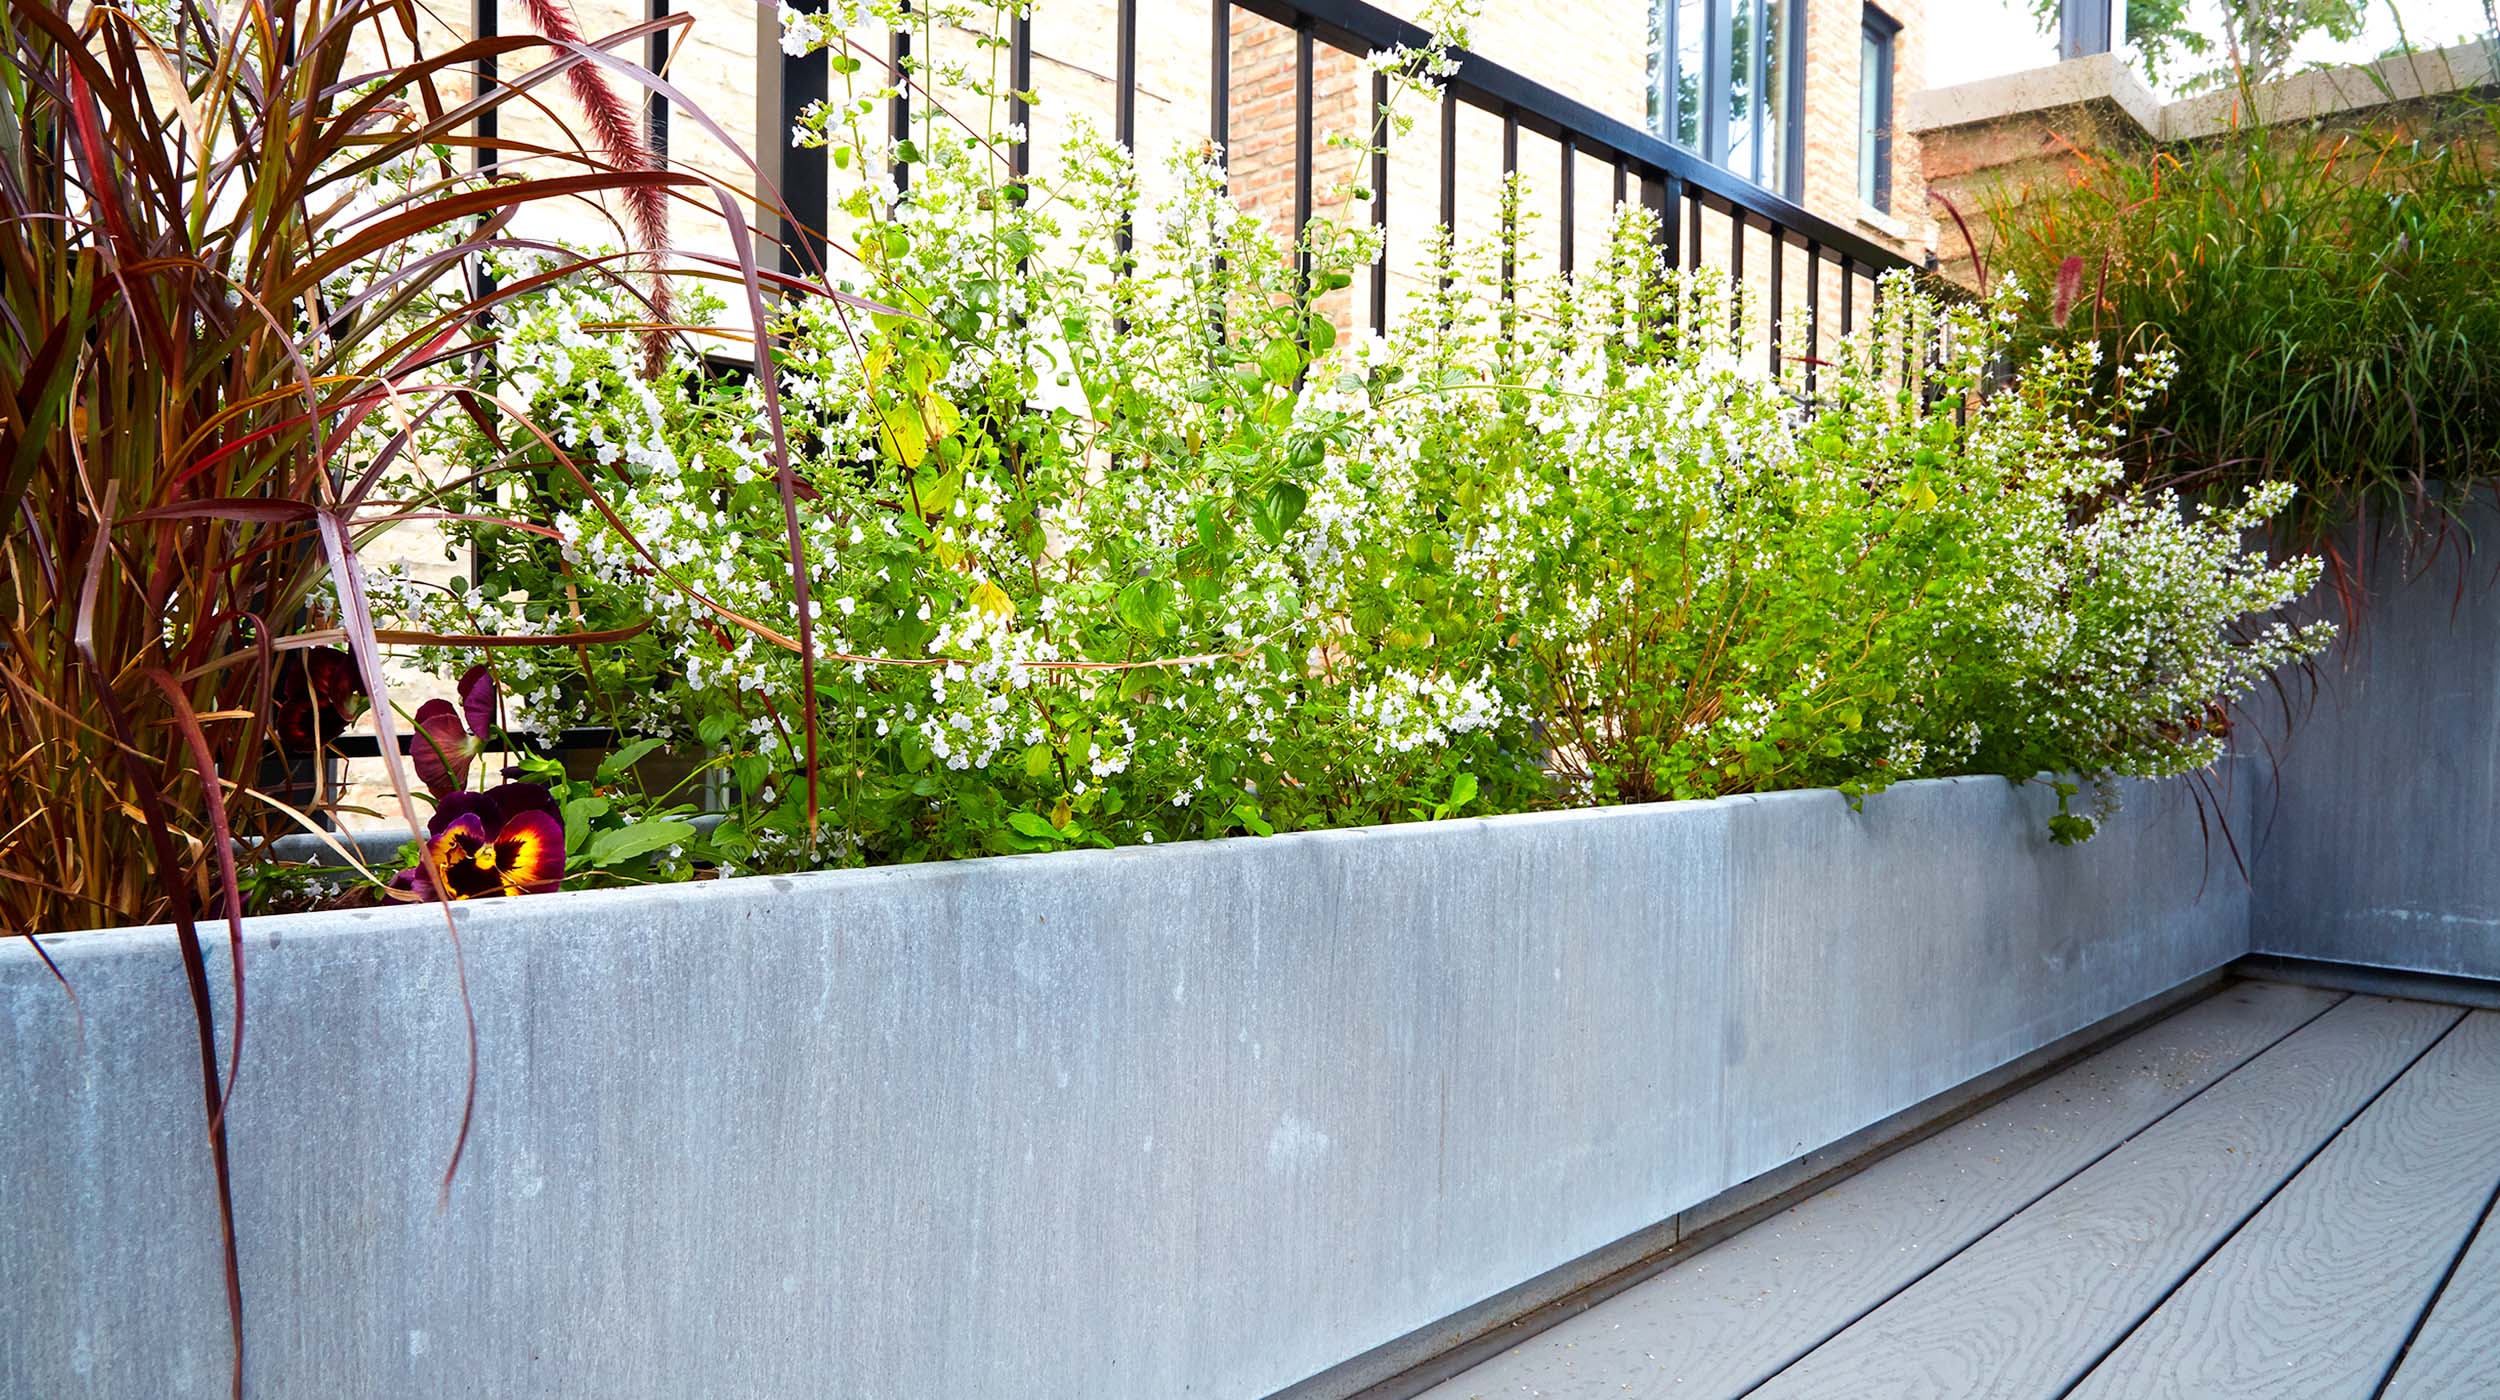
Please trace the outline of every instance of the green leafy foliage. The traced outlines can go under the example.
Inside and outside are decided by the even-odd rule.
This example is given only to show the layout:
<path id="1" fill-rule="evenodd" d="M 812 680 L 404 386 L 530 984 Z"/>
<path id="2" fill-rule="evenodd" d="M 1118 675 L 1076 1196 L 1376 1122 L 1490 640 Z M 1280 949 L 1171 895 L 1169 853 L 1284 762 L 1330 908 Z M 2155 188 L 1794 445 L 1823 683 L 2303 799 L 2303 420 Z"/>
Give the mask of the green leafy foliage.
<path id="1" fill-rule="evenodd" d="M 2315 575 L 2244 553 L 2239 534 L 2287 499 L 2280 487 L 2211 514 L 2120 487 L 2105 453 L 2141 393 L 2098 394 L 2088 351 L 2034 355 L 2015 387 L 1988 394 L 2012 303 L 1943 309 L 1897 278 L 1873 324 L 1824 369 L 1815 413 L 1800 412 L 1801 381 L 1745 370 L 1725 284 L 1662 269 L 1644 212 L 1621 210 L 1603 254 L 1569 279 L 1539 270 L 1526 240 L 1436 247 L 1390 335 L 1341 334 L 1325 303 L 1377 247 L 1360 217 L 1321 218 L 1288 242 L 1225 198 L 1221 171 L 1194 152 L 1172 160 L 1151 203 L 1125 153 L 1081 130 L 1050 177 L 1016 182 L 981 139 L 933 118 L 916 127 L 908 195 L 864 184 L 841 198 L 862 295 L 901 314 L 814 298 L 785 306 L 775 372 L 793 421 L 801 539 L 821 653 L 811 696 L 787 639 L 799 629 L 755 384 L 678 368 L 645 379 L 613 333 L 613 290 L 559 282 L 505 319 L 496 368 L 514 395 L 619 476 L 606 517 L 554 483 L 531 505 L 562 542 L 501 555 L 475 590 L 379 589 L 425 627 L 602 630 L 622 641 L 510 652 L 499 661 L 517 727 L 548 732 L 591 715 L 716 761 L 732 788 L 713 856 L 742 871 L 1060 849 L 1827 784 L 1862 793 L 1903 778 L 1954 772 L 2168 774 L 2217 755 L 2229 700 L 2324 636 L 2263 621 Z M 832 101 L 802 133 L 878 171 L 895 155 L 872 88 Z M 1941 324 L 1954 354 L 1905 374 Z M 810 749 L 821 764 L 813 809 L 802 788 Z"/>

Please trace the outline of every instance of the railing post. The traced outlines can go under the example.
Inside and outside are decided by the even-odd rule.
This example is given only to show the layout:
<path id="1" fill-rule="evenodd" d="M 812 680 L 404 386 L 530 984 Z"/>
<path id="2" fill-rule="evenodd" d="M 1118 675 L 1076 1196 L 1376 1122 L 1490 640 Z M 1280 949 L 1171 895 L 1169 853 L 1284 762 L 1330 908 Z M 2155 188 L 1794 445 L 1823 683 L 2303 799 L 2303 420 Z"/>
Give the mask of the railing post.
<path id="1" fill-rule="evenodd" d="M 823 14 L 825 0 L 781 0 L 757 5 L 758 51 L 762 57 L 757 87 L 757 157 L 764 183 L 758 201 L 777 199 L 781 206 L 777 235 L 780 270 L 798 276 L 823 269 L 830 245 L 822 226 L 830 215 L 829 162 L 824 148 L 798 149 L 789 141 L 798 113 L 829 94 L 830 62 L 822 49 L 802 56 L 785 55 L 780 49 L 781 9 L 785 6 L 802 13 Z"/>
<path id="2" fill-rule="evenodd" d="M 1229 103 L 1231 84 L 1231 0 L 1211 0 L 1209 141 L 1222 151 L 1229 170 Z"/>
<path id="3" fill-rule="evenodd" d="M 1559 186 L 1561 212 L 1558 231 L 1560 248 L 1560 269 L 1567 277 L 1575 268 L 1576 213 L 1576 169 L 1578 161 L 1578 143 L 1575 136 L 1566 135 L 1560 144 Z"/>
<path id="4" fill-rule="evenodd" d="M 909 139 L 912 116 L 910 80 L 904 63 L 911 53 L 908 27 L 892 30 L 889 40 L 889 71 L 897 93 L 889 105 L 890 139 L 898 145 Z M 898 193 L 909 188 L 909 166 L 898 157 L 891 163 L 890 176 Z M 907 23 L 911 11 L 907 0 L 902 11 Z"/>
<path id="5" fill-rule="evenodd" d="M 649 144 L 655 157 L 665 164 L 669 149 L 669 113 L 667 99 L 656 91 L 647 95 L 647 128 Z M 665 75 L 669 57 L 668 31 L 655 31 L 647 37 L 645 67 L 655 74 Z M 672 14 L 669 0 L 646 0 L 646 17 L 654 22 Z"/>
<path id="6" fill-rule="evenodd" d="M 1374 147 L 1371 160 L 1371 222 L 1379 237 L 1379 251 L 1374 265 L 1370 291 L 1370 327 L 1376 333 L 1385 333 L 1388 309 L 1387 205 L 1389 192 L 1388 145 L 1391 133 L 1385 110 L 1390 101 L 1389 79 L 1385 73 L 1375 72 L 1372 81 L 1372 114 Z"/>

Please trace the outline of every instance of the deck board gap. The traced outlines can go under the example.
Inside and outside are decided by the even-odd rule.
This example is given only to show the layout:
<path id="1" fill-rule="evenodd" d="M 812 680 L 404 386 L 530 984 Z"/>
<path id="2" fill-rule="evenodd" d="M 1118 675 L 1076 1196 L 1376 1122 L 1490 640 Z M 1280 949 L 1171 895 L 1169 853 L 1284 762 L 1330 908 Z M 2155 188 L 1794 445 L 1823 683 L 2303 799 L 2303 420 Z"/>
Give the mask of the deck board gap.
<path id="1" fill-rule="evenodd" d="M 2500 1233 L 2495 1233 L 2495 1218 L 2500 1215 L 2500 1172 L 2496 1175 L 2474 1228 L 2468 1231 L 2454 1252 L 2436 1285 L 2415 1316 L 2405 1338 L 2372 1393 L 2371 1400 L 2383 1400 L 2401 1373 L 2430 1320 L 2443 1300 L 2469 1255 L 2489 1236 L 2495 1246 L 2500 1246 Z"/>
<path id="2" fill-rule="evenodd" d="M 2074 1380 L 2058 1392 L 2057 1400 L 2065 1400 L 2092 1380 L 2092 1376 L 2216 1257 L 2332 1144 L 2409 1073 L 2465 1023 L 2468 1014 L 2460 1008 L 2454 1020 L 2315 1144 L 2294 1168 L 2243 1213 L 2186 1271 L 2178 1276 L 2075 1376 Z"/>
<path id="3" fill-rule="evenodd" d="M 2110 1145 L 2025 1200 L 1989 1230 L 1976 1235 L 1842 1322 L 1747 1384 L 1734 1400 L 1746 1400 L 1857 1324 L 1969 1251 L 2089 1170 L 2185 1108 L 2244 1068 L 2349 1000 L 2353 994 L 2343 992 L 2241 1059 L 2232 1069 L 2201 1086 L 2131 1132 L 2122 1135 Z"/>
<path id="4" fill-rule="evenodd" d="M 2473 1013 L 2463 1008 L 2455 1008 L 2455 1018 L 2430 1041 L 2430 1045 L 2423 1045 L 2410 1060 L 2405 1060 L 2405 1068 L 2390 1076 L 2360 1107 L 2354 1110 L 2313 1148 L 2290 1173 L 2265 1194 L 2265 1200 L 2260 1200 L 2230 1226 L 2230 1230 L 2213 1243 L 2213 1248 L 2208 1248 L 2188 1272 L 2178 1276 L 2155 1302 L 2143 1311 L 2097 1358 L 2093 1358 L 2093 1365 L 2083 1370 L 2073 1384 L 2058 1393 L 2058 1400 L 2069 1400 L 2077 1393 L 2093 1384 L 2095 1374 L 2135 1338 L 2135 1334 L 2162 1314 L 2164 1308 L 2170 1308 L 2182 1290 L 2198 1283 L 2198 1279 L 2215 1261 L 2215 1255 L 2219 1255 L 2227 1248 L 2256 1220 L 2287 1190 L 2293 1190 L 2305 1173 L 2347 1133 L 2385 1098 L 2392 1093 L 2429 1058 L 2473 1020 Z M 2387 1379 L 2392 1381 L 2396 1368 L 2390 1368 Z M 2431 1311 L 2425 1308 L 2422 1318 L 2427 1318 Z M 2415 1328 L 2420 1328 L 2420 1317 L 2415 1322 Z M 2473 1238 L 2473 1233 L 2468 1233 L 2468 1244 Z"/>

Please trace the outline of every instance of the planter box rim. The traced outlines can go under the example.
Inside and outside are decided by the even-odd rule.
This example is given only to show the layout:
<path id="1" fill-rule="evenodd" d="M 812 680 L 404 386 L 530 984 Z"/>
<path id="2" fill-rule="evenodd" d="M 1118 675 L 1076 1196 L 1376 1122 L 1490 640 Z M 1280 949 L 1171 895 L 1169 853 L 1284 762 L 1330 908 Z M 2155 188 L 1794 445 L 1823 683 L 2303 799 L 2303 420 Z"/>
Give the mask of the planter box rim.
<path id="1" fill-rule="evenodd" d="M 588 915 L 621 902 L 682 901 L 756 892 L 767 883 L 790 895 L 868 881 L 957 881 L 992 872 L 1068 869 L 1072 861 L 1172 861 L 1246 844 L 1263 849 L 1291 849 L 1305 844 L 1360 845 L 1391 839 L 1432 839 L 1425 833 L 1512 829 L 1594 821 L 1621 821 L 1725 813 L 1760 804 L 1848 802 L 1848 796 L 1833 788 L 1797 788 L 1713 798 L 1572 807 L 1529 812 L 1291 831 L 1264 837 L 1244 836 L 1056 851 L 1005 854 L 595 890 L 568 891 L 519 899 L 467 900 L 448 906 L 463 929 L 487 927 L 506 917 L 553 913 L 546 901 L 559 898 Z M 397 930 L 415 920 L 439 930 L 441 905 L 409 904 L 245 916 L 245 936 L 264 935 L 264 940 Z M 172 924 L 157 924 L 36 934 L 57 961 L 65 954 L 96 956 L 140 942 L 154 942 L 173 936 Z M 1889 793 L 2009 782 L 2001 776 L 1980 774 L 1906 780 L 1866 796 L 1866 802 L 1882 802 Z M 212 913 L 198 921 L 204 942 L 223 939 L 224 919 Z M 35 956 L 10 940 L 0 944 L 0 959 Z M 394 844 L 408 838 L 391 833 Z"/>

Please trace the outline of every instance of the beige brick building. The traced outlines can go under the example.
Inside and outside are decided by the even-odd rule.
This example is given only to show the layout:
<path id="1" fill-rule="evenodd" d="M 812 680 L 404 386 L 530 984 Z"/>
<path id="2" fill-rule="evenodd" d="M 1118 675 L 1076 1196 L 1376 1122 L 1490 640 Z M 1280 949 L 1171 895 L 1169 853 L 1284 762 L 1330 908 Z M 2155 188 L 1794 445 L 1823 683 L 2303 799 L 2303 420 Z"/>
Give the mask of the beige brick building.
<path id="1" fill-rule="evenodd" d="M 1764 183 L 1839 226 L 1922 259 L 1932 243 L 1915 141 L 1904 132 L 1892 141 L 1890 190 L 1877 209 L 1861 197 L 1862 132 L 1875 115 L 1862 110 L 1869 20 L 1890 31 L 1888 108 L 1879 119 L 1889 134 L 1922 85 L 1926 0 L 1494 0 L 1474 24 L 1472 49 L 1538 83 L 1635 127 L 1657 130 L 1658 50 L 1679 24 L 1688 32 L 1735 13 L 1738 47 L 1749 7 L 1776 37 L 1758 80 L 1771 90 L 1787 148 L 1802 158 Z M 1284 227 L 1291 219 L 1295 133 L 1293 32 L 1230 4 L 1231 164 L 1239 196 Z M 1138 0 L 1136 147 L 1149 172 L 1171 149 L 1209 137 L 1211 0 Z M 739 146 L 768 155 L 787 132 L 759 133 L 758 60 L 778 61 L 772 5 L 731 0 L 688 8 L 696 21 L 681 34 L 668 76 Z M 1117 0 L 1038 0 L 1033 18 L 1036 161 L 1046 175 L 1055 143 L 1079 117 L 1112 128 Z M 1420 104 L 1412 133 L 1392 156 L 1389 189 L 1393 244 L 1411 245 L 1440 212 L 1438 107 Z M 1460 111 L 1458 222 L 1462 229 L 1489 227 L 1501 165 L 1501 123 L 1491 114 L 1467 106 Z M 1361 132 L 1371 127 L 1369 83 L 1354 54 L 1317 45 L 1314 122 L 1323 131 Z M 670 125 L 670 159 L 746 190 L 754 184 L 745 163 L 682 113 Z M 1543 198 L 1537 206 L 1550 242 L 1560 179 L 1558 147 L 1531 132 L 1520 139 L 1519 168 Z M 622 30 L 645 16 L 639 0 L 573 0 L 583 31 L 597 36 Z M 1585 158 L 1576 181 L 1582 237 L 1595 228 L 1612 196 L 1611 171 Z M 690 211 L 688 241 L 718 247 L 720 231 Z M 1724 231 L 1705 219 L 1705 258 L 1725 252 Z M 534 119 L 519 113 L 506 118 L 505 135 L 528 140 Z M 525 22 L 519 4 L 505 3 L 504 29 L 516 32 Z M 1385 0 L 1384 8 L 1411 19 L 1422 0 Z M 1713 72 L 1725 64 L 1729 25 L 1722 24 Z M 884 35 L 861 35 L 864 52 L 883 52 Z M 1314 184 L 1324 192 L 1339 172 L 1322 168 Z"/>

